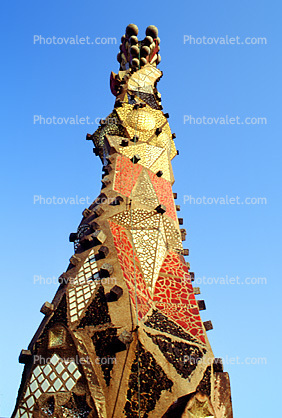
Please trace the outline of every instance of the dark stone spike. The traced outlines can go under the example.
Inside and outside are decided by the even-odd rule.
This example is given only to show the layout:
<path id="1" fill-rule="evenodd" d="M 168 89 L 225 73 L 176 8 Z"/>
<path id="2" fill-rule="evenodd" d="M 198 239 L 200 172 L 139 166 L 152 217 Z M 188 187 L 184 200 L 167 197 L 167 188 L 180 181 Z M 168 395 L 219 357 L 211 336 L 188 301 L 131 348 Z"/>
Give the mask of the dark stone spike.
<path id="1" fill-rule="evenodd" d="M 205 328 L 206 331 L 212 330 L 213 328 L 212 322 L 210 320 L 208 321 L 203 322 L 203 324 Z"/>
<path id="2" fill-rule="evenodd" d="M 135 155 L 131 158 L 131 160 L 133 163 L 134 164 L 138 163 L 141 159 L 141 157 L 137 154 Z"/>
<path id="3" fill-rule="evenodd" d="M 75 242 L 77 239 L 77 233 L 70 233 L 69 238 L 69 242 Z"/>
<path id="4" fill-rule="evenodd" d="M 125 147 L 129 145 L 128 140 L 123 139 L 120 144 L 122 147 Z"/>
<path id="5" fill-rule="evenodd" d="M 206 310 L 206 308 L 205 301 L 203 300 L 198 300 L 197 302 L 199 310 Z"/>
<path id="6" fill-rule="evenodd" d="M 110 291 L 107 298 L 108 302 L 118 301 L 123 294 L 123 289 L 119 286 L 115 285 Z"/>
<path id="7" fill-rule="evenodd" d="M 20 361 L 18 362 L 22 364 L 26 364 L 30 362 L 31 362 L 33 357 L 31 351 L 29 350 L 22 349 L 24 350 L 21 350 L 18 361 Z"/>
<path id="8" fill-rule="evenodd" d="M 223 372 L 224 370 L 223 364 L 223 360 L 220 358 L 215 358 L 213 364 L 213 368 L 214 372 Z"/>
<path id="9" fill-rule="evenodd" d="M 91 134 L 87 133 L 86 138 L 86 140 L 93 140 L 93 134 Z"/>
<path id="10" fill-rule="evenodd" d="M 159 205 L 154 209 L 159 213 L 162 214 L 166 212 L 166 208 L 165 205 L 161 204 Z"/>

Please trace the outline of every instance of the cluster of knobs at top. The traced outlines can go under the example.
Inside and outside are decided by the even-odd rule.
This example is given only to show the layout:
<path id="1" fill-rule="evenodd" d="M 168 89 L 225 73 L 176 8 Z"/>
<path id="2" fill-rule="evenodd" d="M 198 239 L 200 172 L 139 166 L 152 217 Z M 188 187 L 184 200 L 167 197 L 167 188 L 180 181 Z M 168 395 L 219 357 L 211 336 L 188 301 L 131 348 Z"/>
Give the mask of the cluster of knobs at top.
<path id="1" fill-rule="evenodd" d="M 159 64 L 161 60 L 160 54 L 158 53 L 160 49 L 159 45 L 160 43 L 160 39 L 158 36 L 158 30 L 155 26 L 151 25 L 147 27 L 146 31 L 146 35 L 145 40 L 139 41 L 137 37 L 138 33 L 138 27 L 134 24 L 129 24 L 126 29 L 126 33 L 121 37 L 120 51 L 117 56 L 117 59 L 120 64 L 120 70 L 126 71 L 130 68 L 137 69 L 149 63 L 153 65 Z"/>

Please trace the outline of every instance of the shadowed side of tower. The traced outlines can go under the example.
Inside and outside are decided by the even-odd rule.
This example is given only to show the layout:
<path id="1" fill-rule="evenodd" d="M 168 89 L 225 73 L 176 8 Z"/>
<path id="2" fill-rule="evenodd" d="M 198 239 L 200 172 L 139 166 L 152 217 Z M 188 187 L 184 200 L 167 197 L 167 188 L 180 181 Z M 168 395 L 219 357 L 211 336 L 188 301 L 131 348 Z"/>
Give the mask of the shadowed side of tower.
<path id="1" fill-rule="evenodd" d="M 95 134 L 87 134 L 87 139 L 93 141 L 95 154 L 102 160 L 103 168 L 101 193 L 90 206 L 83 211 L 83 218 L 76 232 L 69 235 L 75 249 L 67 270 L 59 277 L 60 286 L 51 304 L 47 302 L 40 308 L 45 317 L 26 351 L 22 350 L 19 361 L 25 365 L 15 410 L 12 417 L 23 418 L 41 417 L 136 418 L 203 417 L 232 418 L 232 412 L 229 377 L 223 370 L 220 359 L 215 359 L 207 338 L 207 330 L 212 329 L 211 322 L 202 323 L 199 311 L 206 308 L 204 301 L 195 299 L 200 290 L 192 287 L 193 275 L 184 257 L 188 252 L 182 245 L 187 232 L 178 226 L 183 222 L 177 216 L 178 207 L 174 201 L 177 195 L 171 191 L 174 181 L 171 160 L 178 154 L 168 122 L 169 114 L 163 114 L 160 95 L 156 86 L 163 73 L 156 67 L 160 62 L 158 30 L 153 26 L 148 26 L 144 40 L 138 40 L 138 26 L 130 24 L 122 38 L 118 58 L 120 69 L 118 73 L 111 73 L 110 88 L 116 98 L 113 112 L 100 125 Z"/>

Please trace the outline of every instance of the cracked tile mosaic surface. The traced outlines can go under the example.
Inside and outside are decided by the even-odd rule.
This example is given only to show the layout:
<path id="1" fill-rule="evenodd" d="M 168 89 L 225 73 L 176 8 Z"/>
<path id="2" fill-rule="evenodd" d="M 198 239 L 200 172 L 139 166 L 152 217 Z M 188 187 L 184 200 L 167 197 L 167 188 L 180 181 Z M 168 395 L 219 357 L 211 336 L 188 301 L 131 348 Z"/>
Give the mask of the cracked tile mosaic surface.
<path id="1" fill-rule="evenodd" d="M 157 68 L 150 65 L 147 65 L 138 70 L 137 72 L 133 73 L 129 80 L 128 85 L 128 89 L 135 90 L 139 88 L 152 87 L 153 87 L 158 79 L 162 76 L 162 72 Z"/>
<path id="2" fill-rule="evenodd" d="M 113 235 L 115 245 L 118 255 L 119 262 L 128 288 L 132 303 L 136 311 L 136 301 L 137 299 L 138 311 L 138 316 L 141 320 L 146 314 L 150 308 L 150 302 L 151 298 L 144 279 L 140 270 L 139 263 L 136 253 L 134 254 L 132 246 L 125 232 L 125 228 L 109 220 L 109 224 Z M 135 285 L 136 287 L 136 293 L 135 290 Z"/>
<path id="3" fill-rule="evenodd" d="M 170 139 L 171 137 L 171 131 L 167 120 L 163 114 L 162 111 L 153 109 L 149 106 L 145 106 L 144 108 L 134 109 L 134 106 L 129 104 L 123 103 L 122 107 L 116 109 L 118 115 L 123 124 L 124 127 L 127 132 L 128 136 L 132 138 L 136 133 L 138 136 L 140 141 L 145 142 L 156 141 L 156 128 L 162 128 L 162 131 L 166 133 Z M 176 154 L 175 148 L 171 143 L 170 158 L 172 159 Z"/>
<path id="4" fill-rule="evenodd" d="M 121 193 L 126 196 L 129 197 L 138 177 L 142 170 L 141 166 L 137 164 L 133 164 L 130 159 L 122 155 L 118 155 L 116 162 L 116 169 L 114 181 L 114 190 Z"/>
<path id="5" fill-rule="evenodd" d="M 155 163 L 162 153 L 166 152 L 165 151 L 164 149 L 159 147 L 144 143 L 139 143 L 124 147 L 119 147 L 119 152 L 127 157 L 131 159 L 134 155 L 139 155 L 140 159 L 141 158 L 138 164 L 143 166 L 147 168 L 150 168 Z"/>
<path id="6" fill-rule="evenodd" d="M 172 170 L 170 160 L 167 153 L 163 152 L 157 160 L 150 166 L 150 170 L 157 174 L 158 170 L 163 172 L 162 178 L 166 179 L 167 180 L 172 184 L 174 183 L 174 179 Z"/>
<path id="7" fill-rule="evenodd" d="M 148 174 L 153 185 L 155 191 L 158 197 L 160 203 L 165 205 L 166 207 L 166 215 L 170 217 L 174 220 L 176 221 L 177 219 L 175 205 L 171 186 L 170 182 L 165 179 L 166 178 L 159 177 L 153 174 L 152 172 L 148 171 Z"/>
<path id="8" fill-rule="evenodd" d="M 199 313 L 197 302 L 195 298 L 187 266 L 182 263 L 178 254 L 170 252 L 166 258 L 161 268 L 159 276 L 155 286 L 154 297 L 153 299 L 156 303 L 156 307 L 165 313 L 170 318 L 180 325 L 192 335 L 203 343 L 206 343 L 203 327 Z"/>
<path id="9" fill-rule="evenodd" d="M 154 208 L 158 206 L 159 202 L 156 193 L 149 176 L 148 171 L 143 169 L 134 188 L 132 195 L 135 201 L 145 205 L 153 206 Z"/>
<path id="10" fill-rule="evenodd" d="M 121 212 L 110 218 L 117 223 L 131 229 L 148 229 L 154 230 L 158 229 L 162 234 L 164 230 L 165 236 L 164 240 L 166 243 L 166 247 L 176 250 L 182 250 L 182 243 L 181 236 L 179 230 L 172 221 L 168 218 L 156 212 L 143 209 L 134 209 Z"/>
<path id="11" fill-rule="evenodd" d="M 150 291 L 153 292 L 155 283 L 158 277 L 158 274 L 163 261 L 166 254 L 166 243 L 164 230 L 163 225 L 160 218 L 154 229 L 147 228 L 145 231 L 143 228 L 139 229 L 131 229 L 131 232 L 134 244 L 135 249 L 142 268 L 144 278 L 147 285 Z"/>

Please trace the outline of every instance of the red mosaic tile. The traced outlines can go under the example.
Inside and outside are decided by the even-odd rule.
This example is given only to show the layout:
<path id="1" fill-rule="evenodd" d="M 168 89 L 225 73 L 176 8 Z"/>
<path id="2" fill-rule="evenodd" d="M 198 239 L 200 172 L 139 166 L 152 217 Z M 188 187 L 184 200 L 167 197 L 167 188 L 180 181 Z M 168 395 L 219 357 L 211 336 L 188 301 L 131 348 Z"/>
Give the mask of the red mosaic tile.
<path id="1" fill-rule="evenodd" d="M 130 159 L 122 155 L 118 155 L 116 162 L 116 170 L 114 184 L 114 190 L 128 197 L 129 197 L 138 177 L 142 170 L 142 166 L 137 164 L 133 164 Z"/>
<path id="2" fill-rule="evenodd" d="M 117 252 L 120 265 L 128 288 L 132 303 L 136 310 L 136 298 L 137 300 L 137 306 L 138 316 L 140 320 L 144 317 L 151 307 L 151 298 L 139 266 L 140 264 L 138 258 L 133 252 L 132 246 L 126 234 L 126 230 L 124 227 L 109 221 L 110 226 L 113 236 L 115 245 Z"/>
<path id="3" fill-rule="evenodd" d="M 164 312 L 168 316 L 186 330 L 190 332 L 193 336 L 198 338 L 201 342 L 205 343 L 205 339 L 203 327 L 200 316 L 196 299 L 195 298 L 192 285 L 188 271 L 187 266 L 183 263 L 183 259 L 176 253 L 170 252 L 164 261 L 157 281 L 155 287 L 154 295 L 153 299 L 156 303 L 156 307 Z"/>
<path id="4" fill-rule="evenodd" d="M 171 183 L 163 178 L 157 176 L 152 172 L 148 170 L 148 173 L 159 200 L 160 204 L 164 204 L 166 207 L 166 215 L 176 221 L 177 219 L 175 205 L 172 190 Z"/>

